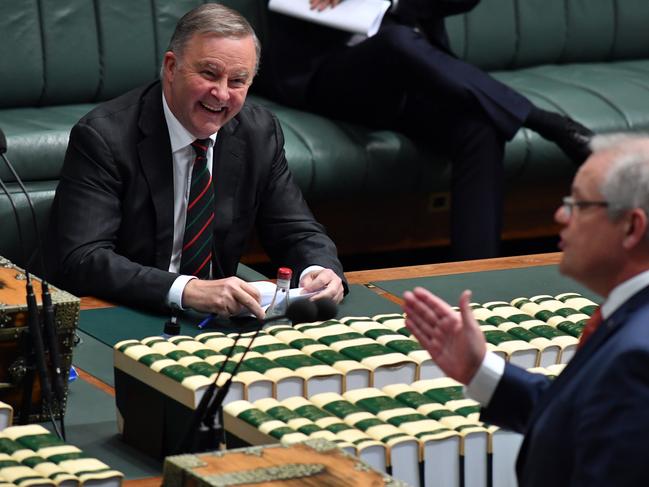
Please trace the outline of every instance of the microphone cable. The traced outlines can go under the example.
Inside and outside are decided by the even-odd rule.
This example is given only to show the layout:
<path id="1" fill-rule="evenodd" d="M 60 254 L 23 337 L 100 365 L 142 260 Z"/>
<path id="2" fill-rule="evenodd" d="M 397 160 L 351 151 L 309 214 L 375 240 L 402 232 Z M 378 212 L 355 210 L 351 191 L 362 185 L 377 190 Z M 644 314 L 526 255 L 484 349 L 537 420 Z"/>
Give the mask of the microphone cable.
<path id="1" fill-rule="evenodd" d="M 65 431 L 63 405 L 65 398 L 65 393 L 58 344 L 58 339 L 55 327 L 53 307 L 47 281 L 43 278 L 41 282 L 44 329 L 47 337 L 50 351 L 50 361 L 53 367 L 54 387 L 59 407 L 61 431 L 55 427 L 56 434 L 65 441 Z M 26 264 L 25 268 L 27 293 L 28 317 L 35 315 L 33 319 L 34 326 L 30 327 L 30 332 L 33 336 L 34 346 L 37 352 L 42 357 L 36 357 L 41 383 L 42 391 L 50 418 L 54 424 L 53 413 L 51 407 L 52 395 L 45 360 L 45 355 L 38 316 L 38 310 L 29 273 Z M 36 236 L 38 252 L 40 256 L 42 271 L 45 272 L 44 247 L 36 216 L 35 209 L 31 198 L 16 170 L 5 155 L 7 147 L 5 134 L 0 130 L 0 156 L 24 194 L 30 210 L 34 231 Z M 25 247 L 21 232 L 20 241 L 23 248 L 23 258 L 27 264 Z M 12 202 L 17 222 L 19 222 L 19 216 L 15 206 Z M 3 185 L 6 195 L 10 198 L 8 189 Z"/>
<path id="2" fill-rule="evenodd" d="M 33 352 L 35 356 L 36 364 L 41 382 L 41 392 L 44 399 L 43 402 L 46 409 L 56 435 L 60 438 L 64 438 L 59 430 L 54 417 L 50 402 L 51 400 L 51 391 L 49 388 L 49 381 L 43 379 L 47 374 L 44 359 L 44 354 L 37 314 L 34 316 L 33 309 L 36 305 L 31 278 L 29 271 L 25 269 L 28 305 L 28 328 L 32 337 Z M 24 239 L 18 210 L 12 196 L 4 182 L 0 177 L 0 186 L 6 195 L 14 214 L 23 259 L 26 259 L 26 249 L 24 243 Z M 31 404 L 28 405 L 22 404 L 23 410 L 27 405 L 31 410 Z"/>

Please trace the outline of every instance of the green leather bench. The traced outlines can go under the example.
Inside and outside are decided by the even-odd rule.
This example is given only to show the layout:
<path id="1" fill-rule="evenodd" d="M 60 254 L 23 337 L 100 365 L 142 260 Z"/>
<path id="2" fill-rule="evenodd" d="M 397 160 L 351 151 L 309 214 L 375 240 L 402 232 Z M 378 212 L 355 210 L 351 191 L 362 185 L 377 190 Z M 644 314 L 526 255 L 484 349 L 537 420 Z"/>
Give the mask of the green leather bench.
<path id="1" fill-rule="evenodd" d="M 25 0 L 0 2 L 0 127 L 7 136 L 8 156 L 18 168 L 34 201 L 43 231 L 62 163 L 71 126 L 96 104 L 156 78 L 159 63 L 178 16 L 201 2 L 197 0 L 116 0 L 97 2 L 86 0 Z M 472 13 L 447 19 L 452 44 L 458 54 L 520 90 L 540 106 L 566 113 L 599 132 L 649 129 L 649 3 L 645 0 L 484 0 Z M 253 95 L 250 99 L 265 104 L 277 114 L 286 134 L 286 149 L 290 167 L 313 209 L 338 244 L 342 254 L 444 244 L 447 235 L 449 162 L 434 156 L 434 147 L 419 146 L 398 133 L 372 130 L 284 107 Z M 504 238 L 547 236 L 557 231 L 551 217 L 561 195 L 567 192 L 575 169 L 556 147 L 523 129 L 507 147 L 506 161 L 507 189 Z M 3 194 L 0 198 L 0 254 L 24 264 L 10 206 Z M 263 43 L 267 29 L 266 0 L 230 0 L 222 2 L 243 12 L 255 26 Z M 7 182 L 20 208 L 28 256 L 34 252 L 35 239 L 22 196 L 8 171 L 0 164 L 0 177 Z M 263 258 L 253 248 L 249 255 L 250 262 Z"/>

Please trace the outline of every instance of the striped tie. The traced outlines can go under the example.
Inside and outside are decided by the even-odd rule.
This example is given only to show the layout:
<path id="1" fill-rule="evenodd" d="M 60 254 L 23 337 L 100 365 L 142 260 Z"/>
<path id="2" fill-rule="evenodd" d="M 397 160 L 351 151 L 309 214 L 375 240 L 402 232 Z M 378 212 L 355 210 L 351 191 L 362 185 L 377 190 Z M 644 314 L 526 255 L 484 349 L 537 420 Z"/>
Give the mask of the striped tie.
<path id="1" fill-rule="evenodd" d="M 197 139 L 191 144 L 195 151 L 196 155 L 193 165 L 186 220 L 180 268 L 180 273 L 186 275 L 193 275 L 202 279 L 209 278 L 212 249 L 214 210 L 213 205 L 214 197 L 211 174 L 207 166 L 207 152 L 209 145 L 209 139 Z"/>

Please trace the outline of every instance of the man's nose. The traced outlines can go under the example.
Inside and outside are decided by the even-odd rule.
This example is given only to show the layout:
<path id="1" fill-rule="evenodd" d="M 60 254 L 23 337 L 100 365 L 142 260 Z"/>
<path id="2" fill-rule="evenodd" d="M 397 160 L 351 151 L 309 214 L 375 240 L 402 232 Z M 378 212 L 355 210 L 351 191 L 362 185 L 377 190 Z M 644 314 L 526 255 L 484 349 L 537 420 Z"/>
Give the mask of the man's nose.
<path id="1" fill-rule="evenodd" d="M 565 205 L 560 205 L 556 210 L 554 214 L 554 218 L 556 222 L 563 225 L 567 225 L 570 219 L 570 215 L 568 210 Z"/>
<path id="2" fill-rule="evenodd" d="M 211 93 L 213 96 L 221 101 L 227 101 L 229 98 L 229 93 L 227 79 L 219 79 L 214 82 L 211 91 Z"/>

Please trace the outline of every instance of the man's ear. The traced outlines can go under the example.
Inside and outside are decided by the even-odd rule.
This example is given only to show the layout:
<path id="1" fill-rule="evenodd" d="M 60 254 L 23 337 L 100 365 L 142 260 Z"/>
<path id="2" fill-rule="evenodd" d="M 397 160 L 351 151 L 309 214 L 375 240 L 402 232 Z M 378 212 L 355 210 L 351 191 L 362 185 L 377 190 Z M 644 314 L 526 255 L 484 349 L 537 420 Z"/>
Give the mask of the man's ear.
<path id="1" fill-rule="evenodd" d="M 172 81 L 178 63 L 177 58 L 174 52 L 170 51 L 166 51 L 163 60 L 163 70 L 164 78 L 170 81 Z"/>
<path id="2" fill-rule="evenodd" d="M 624 249 L 630 250 L 645 240 L 648 222 L 647 215 L 643 209 L 635 208 L 630 212 L 626 218 L 625 227 L 625 234 L 623 242 Z"/>

